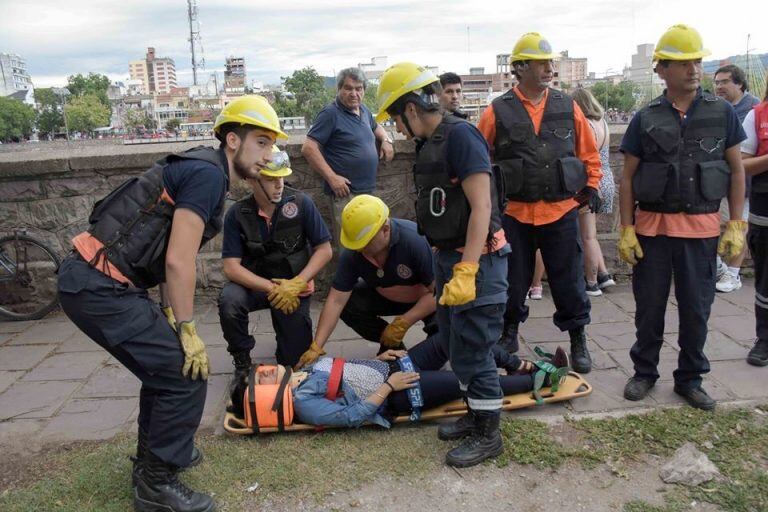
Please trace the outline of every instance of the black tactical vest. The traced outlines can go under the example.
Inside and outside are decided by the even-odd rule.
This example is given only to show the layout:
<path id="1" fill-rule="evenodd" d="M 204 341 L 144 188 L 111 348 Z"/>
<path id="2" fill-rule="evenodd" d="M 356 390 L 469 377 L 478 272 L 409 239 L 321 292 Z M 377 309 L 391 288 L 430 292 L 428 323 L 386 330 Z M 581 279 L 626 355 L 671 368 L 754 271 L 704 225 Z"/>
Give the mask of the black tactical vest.
<path id="1" fill-rule="evenodd" d="M 311 256 L 310 248 L 303 226 L 303 220 L 306 213 L 302 208 L 304 197 L 302 192 L 286 187 L 284 191 L 286 201 L 277 207 L 278 211 L 274 217 L 274 224 L 267 239 L 263 239 L 259 225 L 263 221 L 259 215 L 259 207 L 253 195 L 239 201 L 232 207 L 236 209 L 236 218 L 242 230 L 240 235 L 246 248 L 241 264 L 255 274 L 266 279 L 279 278 L 293 278 L 305 267 Z"/>
<path id="2" fill-rule="evenodd" d="M 573 100 L 559 90 L 549 89 L 539 132 L 537 136 L 532 121 L 521 101 L 512 89 L 492 102 L 496 120 L 496 137 L 494 143 L 495 159 L 503 174 L 507 199 L 520 202 L 536 202 L 541 200 L 552 202 L 572 198 L 586 186 L 587 178 L 584 163 L 575 156 L 575 132 Z"/>
<path id="3" fill-rule="evenodd" d="M 416 205 L 416 214 L 419 233 L 425 236 L 431 245 L 444 250 L 460 248 L 465 245 L 466 235 L 471 209 L 460 183 L 450 178 L 445 143 L 454 127 L 461 123 L 468 122 L 447 113 L 429 139 L 417 150 L 418 154 L 413 170 L 417 196 Z M 503 185 L 498 174 L 495 170 L 491 182 L 492 209 L 488 240 L 489 245 L 493 240 L 493 235 L 501 228 L 500 211 L 502 204 Z"/>
<path id="4" fill-rule="evenodd" d="M 727 133 L 728 105 L 721 99 L 707 92 L 703 92 L 702 97 L 689 112 L 684 130 L 682 130 L 678 112 L 669 106 L 661 95 L 639 112 L 643 157 L 632 179 L 633 193 L 640 209 L 650 212 L 700 214 L 718 212 L 721 198 L 726 196 L 730 187 L 730 169 L 724 158 Z"/>
<path id="5" fill-rule="evenodd" d="M 164 189 L 163 172 L 167 164 L 180 160 L 201 160 L 216 166 L 225 176 L 228 184 L 228 173 L 216 149 L 201 146 L 178 154 L 171 154 L 155 163 L 152 167 L 140 175 L 129 179 L 95 204 L 89 219 L 89 232 L 104 245 L 90 263 L 94 266 L 104 252 L 109 261 L 137 287 L 147 289 L 165 281 L 165 259 L 174 210 L 174 206 L 160 199 Z M 223 208 L 226 194 L 222 194 L 217 216 L 210 218 L 204 228 L 201 246 L 221 231 Z"/>

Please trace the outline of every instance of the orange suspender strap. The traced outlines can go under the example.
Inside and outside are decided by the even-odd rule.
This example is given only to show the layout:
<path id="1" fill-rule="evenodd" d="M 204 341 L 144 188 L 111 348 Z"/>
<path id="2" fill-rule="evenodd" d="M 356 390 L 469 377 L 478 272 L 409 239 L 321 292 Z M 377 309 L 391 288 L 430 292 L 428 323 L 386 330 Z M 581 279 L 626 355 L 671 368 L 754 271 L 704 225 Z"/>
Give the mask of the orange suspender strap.
<path id="1" fill-rule="evenodd" d="M 328 382 L 327 391 L 325 397 L 329 400 L 334 401 L 342 395 L 341 387 L 343 375 L 343 367 L 345 362 L 345 358 L 334 358 Z"/>

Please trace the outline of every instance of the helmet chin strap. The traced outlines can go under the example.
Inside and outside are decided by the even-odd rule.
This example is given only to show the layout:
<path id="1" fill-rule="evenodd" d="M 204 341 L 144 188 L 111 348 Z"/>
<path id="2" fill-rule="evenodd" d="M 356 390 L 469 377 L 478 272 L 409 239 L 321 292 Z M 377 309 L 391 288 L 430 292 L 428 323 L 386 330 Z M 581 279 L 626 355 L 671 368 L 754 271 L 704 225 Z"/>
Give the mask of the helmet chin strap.
<path id="1" fill-rule="evenodd" d="M 269 202 L 276 205 L 279 204 L 282 199 L 282 194 L 281 197 L 277 200 L 272 200 L 270 196 L 266 191 L 261 182 L 260 179 L 257 179 L 258 184 L 262 191 L 262 192 Z"/>
<path id="2" fill-rule="evenodd" d="M 404 108 L 401 118 L 402 122 L 409 134 L 412 139 L 416 138 L 415 134 L 414 133 L 406 116 L 406 112 Z M 406 105 L 406 110 L 407 108 L 407 103 Z"/>

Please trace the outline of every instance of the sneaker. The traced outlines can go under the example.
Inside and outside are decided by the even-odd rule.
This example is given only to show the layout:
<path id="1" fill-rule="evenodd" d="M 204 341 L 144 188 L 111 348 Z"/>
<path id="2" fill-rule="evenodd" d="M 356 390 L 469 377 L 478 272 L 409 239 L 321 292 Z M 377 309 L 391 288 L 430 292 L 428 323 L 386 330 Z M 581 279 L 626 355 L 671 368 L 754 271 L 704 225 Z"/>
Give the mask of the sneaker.
<path id="1" fill-rule="evenodd" d="M 585 286 L 586 288 L 586 293 L 588 296 L 595 297 L 601 296 L 603 293 L 601 289 L 597 283 L 589 284 L 591 283 L 586 282 Z"/>
<path id="2" fill-rule="evenodd" d="M 631 377 L 625 386 L 623 394 L 625 399 L 633 401 L 639 401 L 646 397 L 649 392 L 654 386 L 655 382 L 647 379 L 643 379 L 635 377 Z"/>
<path id="3" fill-rule="evenodd" d="M 531 286 L 529 289 L 528 294 L 528 298 L 532 299 L 533 300 L 541 300 L 543 296 L 543 287 L 541 286 Z"/>
<path id="4" fill-rule="evenodd" d="M 716 279 L 719 280 L 723 275 L 727 273 L 727 266 L 724 262 L 720 257 L 718 254 L 717 258 Z"/>
<path id="5" fill-rule="evenodd" d="M 597 277 L 597 282 L 598 286 L 601 290 L 617 285 L 611 274 L 608 273 L 598 272 Z"/>
<path id="6" fill-rule="evenodd" d="M 726 271 L 716 282 L 716 289 L 718 292 L 727 293 L 732 292 L 741 288 L 742 284 L 739 276 L 737 275 L 735 276 L 729 272 Z"/>
<path id="7" fill-rule="evenodd" d="M 750 351 L 747 358 L 747 362 L 752 365 L 757 366 L 764 366 L 768 365 L 768 341 L 759 339 L 757 339 L 753 347 Z"/>
<path id="8" fill-rule="evenodd" d="M 707 411 L 713 410 L 717 403 L 708 395 L 704 389 L 700 387 L 688 388 L 682 388 L 675 385 L 673 389 L 675 393 L 683 397 L 690 406 L 696 408 Z"/>

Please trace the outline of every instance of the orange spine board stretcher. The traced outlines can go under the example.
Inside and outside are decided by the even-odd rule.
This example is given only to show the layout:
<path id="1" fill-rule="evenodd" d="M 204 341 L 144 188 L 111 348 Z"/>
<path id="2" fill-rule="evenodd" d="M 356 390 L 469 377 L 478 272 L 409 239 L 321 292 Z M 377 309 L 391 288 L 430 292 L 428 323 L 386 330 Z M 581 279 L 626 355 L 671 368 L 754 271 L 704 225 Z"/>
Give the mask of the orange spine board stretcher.
<path id="1" fill-rule="evenodd" d="M 582 376 L 571 371 L 556 393 L 551 393 L 550 388 L 542 388 L 541 395 L 545 403 L 553 403 L 582 397 L 591 394 L 593 388 Z M 464 415 L 467 411 L 465 403 L 461 400 L 456 400 L 423 412 L 420 421 Z M 508 411 L 536 406 L 536 401 L 531 391 L 512 395 L 505 396 L 502 405 L 502 410 Z M 229 433 L 240 435 L 255 435 L 250 427 L 248 427 L 243 419 L 238 418 L 230 412 L 225 412 L 223 427 Z M 316 431 L 318 426 L 299 423 L 295 423 L 284 427 L 285 431 L 291 432 L 296 431 Z M 277 427 L 261 427 L 259 434 L 279 432 Z M 410 422 L 408 415 L 402 415 L 395 418 L 393 423 L 403 423 Z M 322 427 L 326 428 L 343 428 L 341 427 Z"/>

